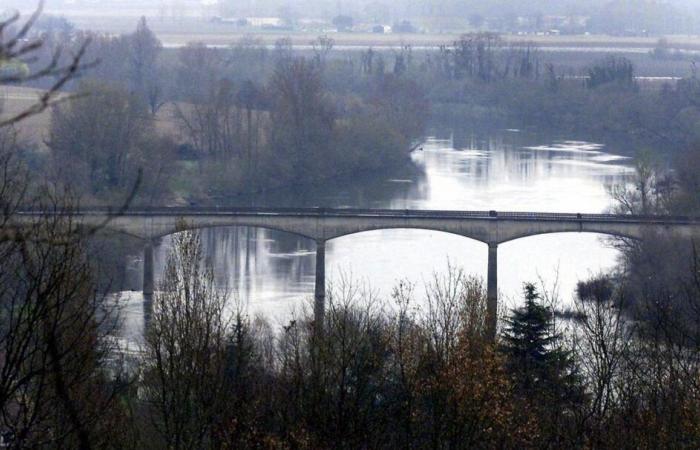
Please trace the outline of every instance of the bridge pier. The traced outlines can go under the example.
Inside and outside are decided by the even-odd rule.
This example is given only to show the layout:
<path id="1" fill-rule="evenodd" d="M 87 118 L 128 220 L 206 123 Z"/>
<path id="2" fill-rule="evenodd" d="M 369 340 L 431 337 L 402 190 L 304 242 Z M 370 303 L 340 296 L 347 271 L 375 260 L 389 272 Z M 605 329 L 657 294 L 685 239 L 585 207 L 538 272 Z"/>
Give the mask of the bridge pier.
<path id="1" fill-rule="evenodd" d="M 154 255 L 153 242 L 149 240 L 146 244 L 144 248 L 143 277 L 143 295 L 153 295 L 155 290 L 154 271 Z"/>
<path id="2" fill-rule="evenodd" d="M 144 321 L 145 329 L 148 329 L 153 309 L 153 299 L 155 288 L 154 259 L 154 247 L 155 243 L 151 240 L 147 240 L 144 249 L 143 274 L 143 279 L 144 315 Z"/>
<path id="3" fill-rule="evenodd" d="M 487 281 L 487 332 L 490 339 L 495 340 L 497 331 L 498 311 L 498 283 L 497 279 L 498 273 L 497 259 L 498 249 L 498 244 L 494 243 L 489 243 Z"/>
<path id="4" fill-rule="evenodd" d="M 325 310 L 325 297 L 326 293 L 325 276 L 325 254 L 326 240 L 318 240 L 316 250 L 316 265 L 315 284 L 314 307 L 314 319 L 317 329 L 321 330 L 323 325 Z"/>

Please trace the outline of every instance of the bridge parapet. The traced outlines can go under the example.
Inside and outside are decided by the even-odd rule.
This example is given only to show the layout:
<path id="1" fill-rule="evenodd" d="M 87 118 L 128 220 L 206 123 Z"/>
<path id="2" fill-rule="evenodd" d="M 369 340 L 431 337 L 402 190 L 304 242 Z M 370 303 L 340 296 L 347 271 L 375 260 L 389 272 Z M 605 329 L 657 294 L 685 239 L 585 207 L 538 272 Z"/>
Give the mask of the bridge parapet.
<path id="1" fill-rule="evenodd" d="M 106 208 L 92 208 L 73 213 L 76 221 L 88 226 L 98 226 L 105 223 L 108 229 L 148 240 L 174 233 L 184 227 L 193 229 L 232 226 L 245 226 L 266 228 L 295 234 L 314 240 L 329 240 L 348 235 L 369 231 L 400 228 L 421 229 L 451 233 L 488 243 L 502 243 L 525 237 L 541 234 L 568 232 L 591 232 L 640 239 L 647 230 L 680 232 L 684 236 L 694 235 L 700 227 L 700 218 L 688 217 L 550 213 L 528 212 L 406 210 L 372 209 L 280 208 L 134 208 L 116 213 Z M 30 222 L 38 213 L 29 211 L 20 214 L 15 222 Z"/>

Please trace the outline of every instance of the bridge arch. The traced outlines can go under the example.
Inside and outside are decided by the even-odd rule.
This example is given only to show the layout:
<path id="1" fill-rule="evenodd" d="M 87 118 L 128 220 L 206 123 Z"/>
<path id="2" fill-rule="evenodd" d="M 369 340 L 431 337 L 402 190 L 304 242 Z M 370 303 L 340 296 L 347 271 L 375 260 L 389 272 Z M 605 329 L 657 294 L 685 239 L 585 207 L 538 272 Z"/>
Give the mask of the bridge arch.
<path id="1" fill-rule="evenodd" d="M 396 230 L 430 232 L 455 236 L 463 238 L 483 244 L 488 244 L 488 240 L 483 236 L 477 236 L 466 233 L 462 233 L 455 231 L 426 226 L 425 227 L 401 225 L 394 226 L 386 226 L 368 227 L 364 229 L 348 231 L 330 235 L 323 240 L 331 241 L 346 237 L 355 236 L 373 232 Z"/>
<path id="2" fill-rule="evenodd" d="M 514 235 L 502 240 L 498 240 L 498 244 L 500 245 L 532 237 L 559 234 L 576 234 L 597 235 L 605 237 L 613 237 L 637 240 L 642 240 L 642 238 L 631 233 L 594 230 L 587 230 L 553 230 L 529 232 Z"/>
<path id="3" fill-rule="evenodd" d="M 284 233 L 311 240 L 317 240 L 312 236 L 298 230 L 272 225 L 252 222 L 220 223 L 191 223 L 183 221 L 150 233 L 137 233 L 133 231 L 116 226 L 109 226 L 104 229 L 114 232 L 134 237 L 143 240 L 155 240 L 185 231 L 191 231 L 222 228 L 253 228 Z"/>

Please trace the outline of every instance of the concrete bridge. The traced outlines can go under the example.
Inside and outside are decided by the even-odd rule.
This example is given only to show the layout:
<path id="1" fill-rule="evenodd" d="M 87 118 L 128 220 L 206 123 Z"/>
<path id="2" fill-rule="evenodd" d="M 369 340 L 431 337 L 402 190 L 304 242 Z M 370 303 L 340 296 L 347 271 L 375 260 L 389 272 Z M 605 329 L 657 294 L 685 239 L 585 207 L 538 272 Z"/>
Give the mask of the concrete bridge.
<path id="1" fill-rule="evenodd" d="M 313 208 L 303 209 L 279 208 L 150 208 L 146 209 L 133 209 L 116 213 L 106 209 L 81 210 L 73 220 L 85 227 L 103 226 L 107 230 L 132 236 L 144 241 L 144 295 L 152 295 L 154 291 L 153 243 L 161 237 L 188 229 L 237 226 L 257 227 L 295 234 L 315 241 L 317 245 L 316 257 L 315 316 L 318 324 L 325 313 L 325 246 L 327 241 L 340 237 L 373 230 L 394 229 L 419 229 L 451 233 L 488 244 L 488 267 L 487 284 L 489 327 L 492 334 L 496 331 L 498 293 L 497 270 L 499 244 L 526 237 L 550 233 L 577 232 L 595 233 L 639 240 L 660 233 L 670 233 L 684 237 L 700 236 L 700 218 L 687 217 L 540 213 L 518 212 L 340 209 Z M 34 221 L 34 213 L 22 213 L 17 218 L 17 227 Z"/>

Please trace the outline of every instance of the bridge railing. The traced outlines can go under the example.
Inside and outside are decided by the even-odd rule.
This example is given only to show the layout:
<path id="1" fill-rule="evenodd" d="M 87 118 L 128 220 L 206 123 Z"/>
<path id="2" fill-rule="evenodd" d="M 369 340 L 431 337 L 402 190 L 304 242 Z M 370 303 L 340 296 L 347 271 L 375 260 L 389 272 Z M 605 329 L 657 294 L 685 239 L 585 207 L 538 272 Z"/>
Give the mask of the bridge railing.
<path id="1" fill-rule="evenodd" d="M 500 220 L 577 221 L 640 222 L 663 223 L 700 223 L 700 217 L 680 216 L 631 215 L 532 212 L 510 211 L 471 211 L 449 210 L 371 209 L 347 208 L 300 208 L 226 207 L 165 207 L 131 208 L 124 211 L 118 211 L 104 207 L 84 208 L 77 211 L 71 211 L 70 214 L 85 215 L 104 215 L 151 216 L 155 215 L 178 216 L 223 215 L 320 216 L 355 217 L 370 217 L 456 219 L 464 218 Z M 33 215 L 42 213 L 35 211 L 26 211 L 20 214 Z"/>

